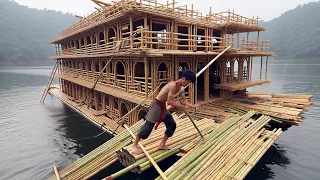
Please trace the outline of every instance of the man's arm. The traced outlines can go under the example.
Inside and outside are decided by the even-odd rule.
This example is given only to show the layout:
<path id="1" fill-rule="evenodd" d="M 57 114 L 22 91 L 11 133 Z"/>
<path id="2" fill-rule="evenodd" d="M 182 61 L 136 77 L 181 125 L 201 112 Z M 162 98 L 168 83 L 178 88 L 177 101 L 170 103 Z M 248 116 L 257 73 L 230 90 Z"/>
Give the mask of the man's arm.
<path id="1" fill-rule="evenodd" d="M 191 104 L 186 98 L 184 94 L 186 92 L 183 91 L 180 95 L 181 98 L 184 104 L 192 108 L 197 108 L 200 106 L 197 104 Z"/>

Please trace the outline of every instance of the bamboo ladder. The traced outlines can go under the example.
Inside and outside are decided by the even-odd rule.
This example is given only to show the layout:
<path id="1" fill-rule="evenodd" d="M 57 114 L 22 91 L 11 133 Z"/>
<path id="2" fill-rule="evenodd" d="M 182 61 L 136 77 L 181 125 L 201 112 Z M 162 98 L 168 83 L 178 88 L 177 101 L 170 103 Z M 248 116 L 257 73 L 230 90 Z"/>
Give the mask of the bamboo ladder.
<path id="1" fill-rule="evenodd" d="M 56 72 L 59 66 L 59 62 L 57 59 L 57 62 L 55 64 L 50 76 L 47 84 L 40 100 L 40 103 L 43 103 L 49 90 L 50 90 L 50 87 L 54 78 Z"/>

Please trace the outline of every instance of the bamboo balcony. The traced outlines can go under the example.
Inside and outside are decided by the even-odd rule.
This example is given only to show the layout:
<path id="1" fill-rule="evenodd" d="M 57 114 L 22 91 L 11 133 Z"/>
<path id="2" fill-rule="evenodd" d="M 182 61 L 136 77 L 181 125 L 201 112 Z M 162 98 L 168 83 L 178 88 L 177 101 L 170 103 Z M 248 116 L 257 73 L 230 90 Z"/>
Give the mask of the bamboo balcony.
<path id="1" fill-rule="evenodd" d="M 121 39 L 126 41 L 127 43 L 125 47 L 123 47 L 121 51 L 139 50 L 139 49 L 148 50 L 161 50 L 167 52 L 173 51 L 190 52 L 212 52 L 221 51 L 227 46 L 236 47 L 235 40 L 234 36 L 229 35 L 224 38 L 201 35 L 195 35 L 179 33 L 170 32 L 154 31 L 150 31 L 146 28 L 138 27 L 138 29 L 132 32 L 135 33 L 139 36 L 131 39 L 125 38 Z M 73 56 L 96 56 L 105 54 L 112 53 L 114 47 L 118 41 L 113 40 L 110 42 L 105 43 L 102 39 L 99 43 L 94 44 L 90 44 L 79 46 L 79 50 L 75 47 L 64 48 L 62 51 L 62 56 L 66 56 L 66 58 Z M 246 52 L 250 51 L 255 52 L 264 52 L 268 53 L 269 44 L 268 41 L 261 41 L 245 40 L 243 39 L 240 44 L 237 45 L 237 49 Z M 123 37 L 128 33 L 123 33 Z"/>
<path id="2" fill-rule="evenodd" d="M 145 99 L 145 95 L 144 92 L 138 92 L 129 88 L 124 88 L 124 84 L 122 81 L 118 80 L 119 81 L 112 82 L 109 84 L 101 83 L 97 83 L 96 87 L 95 88 L 96 91 L 111 95 L 134 103 L 139 104 Z M 82 86 L 87 88 L 90 89 L 93 87 L 94 83 L 93 81 L 85 80 L 87 79 L 82 79 L 77 77 L 73 77 L 69 75 L 63 74 L 57 74 L 57 77 Z M 151 102 L 151 99 L 144 104 L 142 105 L 148 107 Z M 113 84 L 117 84 L 117 86 L 115 85 L 110 85 Z"/>

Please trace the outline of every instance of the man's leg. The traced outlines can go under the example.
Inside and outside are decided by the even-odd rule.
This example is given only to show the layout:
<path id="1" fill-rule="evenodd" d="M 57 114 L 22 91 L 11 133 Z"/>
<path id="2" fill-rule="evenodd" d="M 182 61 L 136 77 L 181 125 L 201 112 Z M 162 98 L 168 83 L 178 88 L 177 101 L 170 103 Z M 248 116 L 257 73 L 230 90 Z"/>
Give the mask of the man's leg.
<path id="1" fill-rule="evenodd" d="M 137 135 L 134 143 L 132 147 L 132 150 L 134 154 L 140 154 L 141 152 L 140 147 L 139 149 L 138 142 L 142 139 L 147 139 L 151 132 L 154 126 L 154 123 L 148 122 L 150 121 L 145 121 L 145 122 L 141 127 Z"/>
<path id="2" fill-rule="evenodd" d="M 170 136 L 171 137 L 174 133 L 176 128 L 176 124 L 171 114 L 170 113 L 166 113 L 168 114 L 166 115 L 163 122 L 165 123 L 166 127 L 165 135 L 164 135 L 163 139 L 160 144 L 158 148 L 161 149 L 165 149 L 163 150 L 170 149 L 168 148 L 170 147 L 166 146 L 166 142 Z"/>

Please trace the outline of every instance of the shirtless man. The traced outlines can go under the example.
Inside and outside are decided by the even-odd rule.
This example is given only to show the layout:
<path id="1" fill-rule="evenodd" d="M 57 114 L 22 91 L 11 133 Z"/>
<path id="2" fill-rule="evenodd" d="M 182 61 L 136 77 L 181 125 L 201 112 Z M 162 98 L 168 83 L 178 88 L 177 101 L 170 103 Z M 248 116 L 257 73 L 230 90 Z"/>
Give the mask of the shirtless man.
<path id="1" fill-rule="evenodd" d="M 173 135 L 176 128 L 176 124 L 172 116 L 166 108 L 166 101 L 170 105 L 174 107 L 179 108 L 186 113 L 190 112 L 189 111 L 189 107 L 197 109 L 198 105 L 194 105 L 188 102 L 182 92 L 180 95 L 185 105 L 182 105 L 174 100 L 174 95 L 179 92 L 182 88 L 190 83 L 194 83 L 196 79 L 196 76 L 194 72 L 187 70 L 182 74 L 182 78 L 176 81 L 172 81 L 165 85 L 161 90 L 156 98 L 151 104 L 148 112 L 145 118 L 145 122 L 140 129 L 137 135 L 134 143 L 132 147 L 133 153 L 138 154 L 142 152 L 138 146 L 138 142 L 142 139 L 147 139 L 156 123 L 155 130 L 161 122 L 164 122 L 166 126 L 166 130 L 163 139 L 158 148 L 159 149 L 170 149 L 165 144 L 169 137 Z"/>

